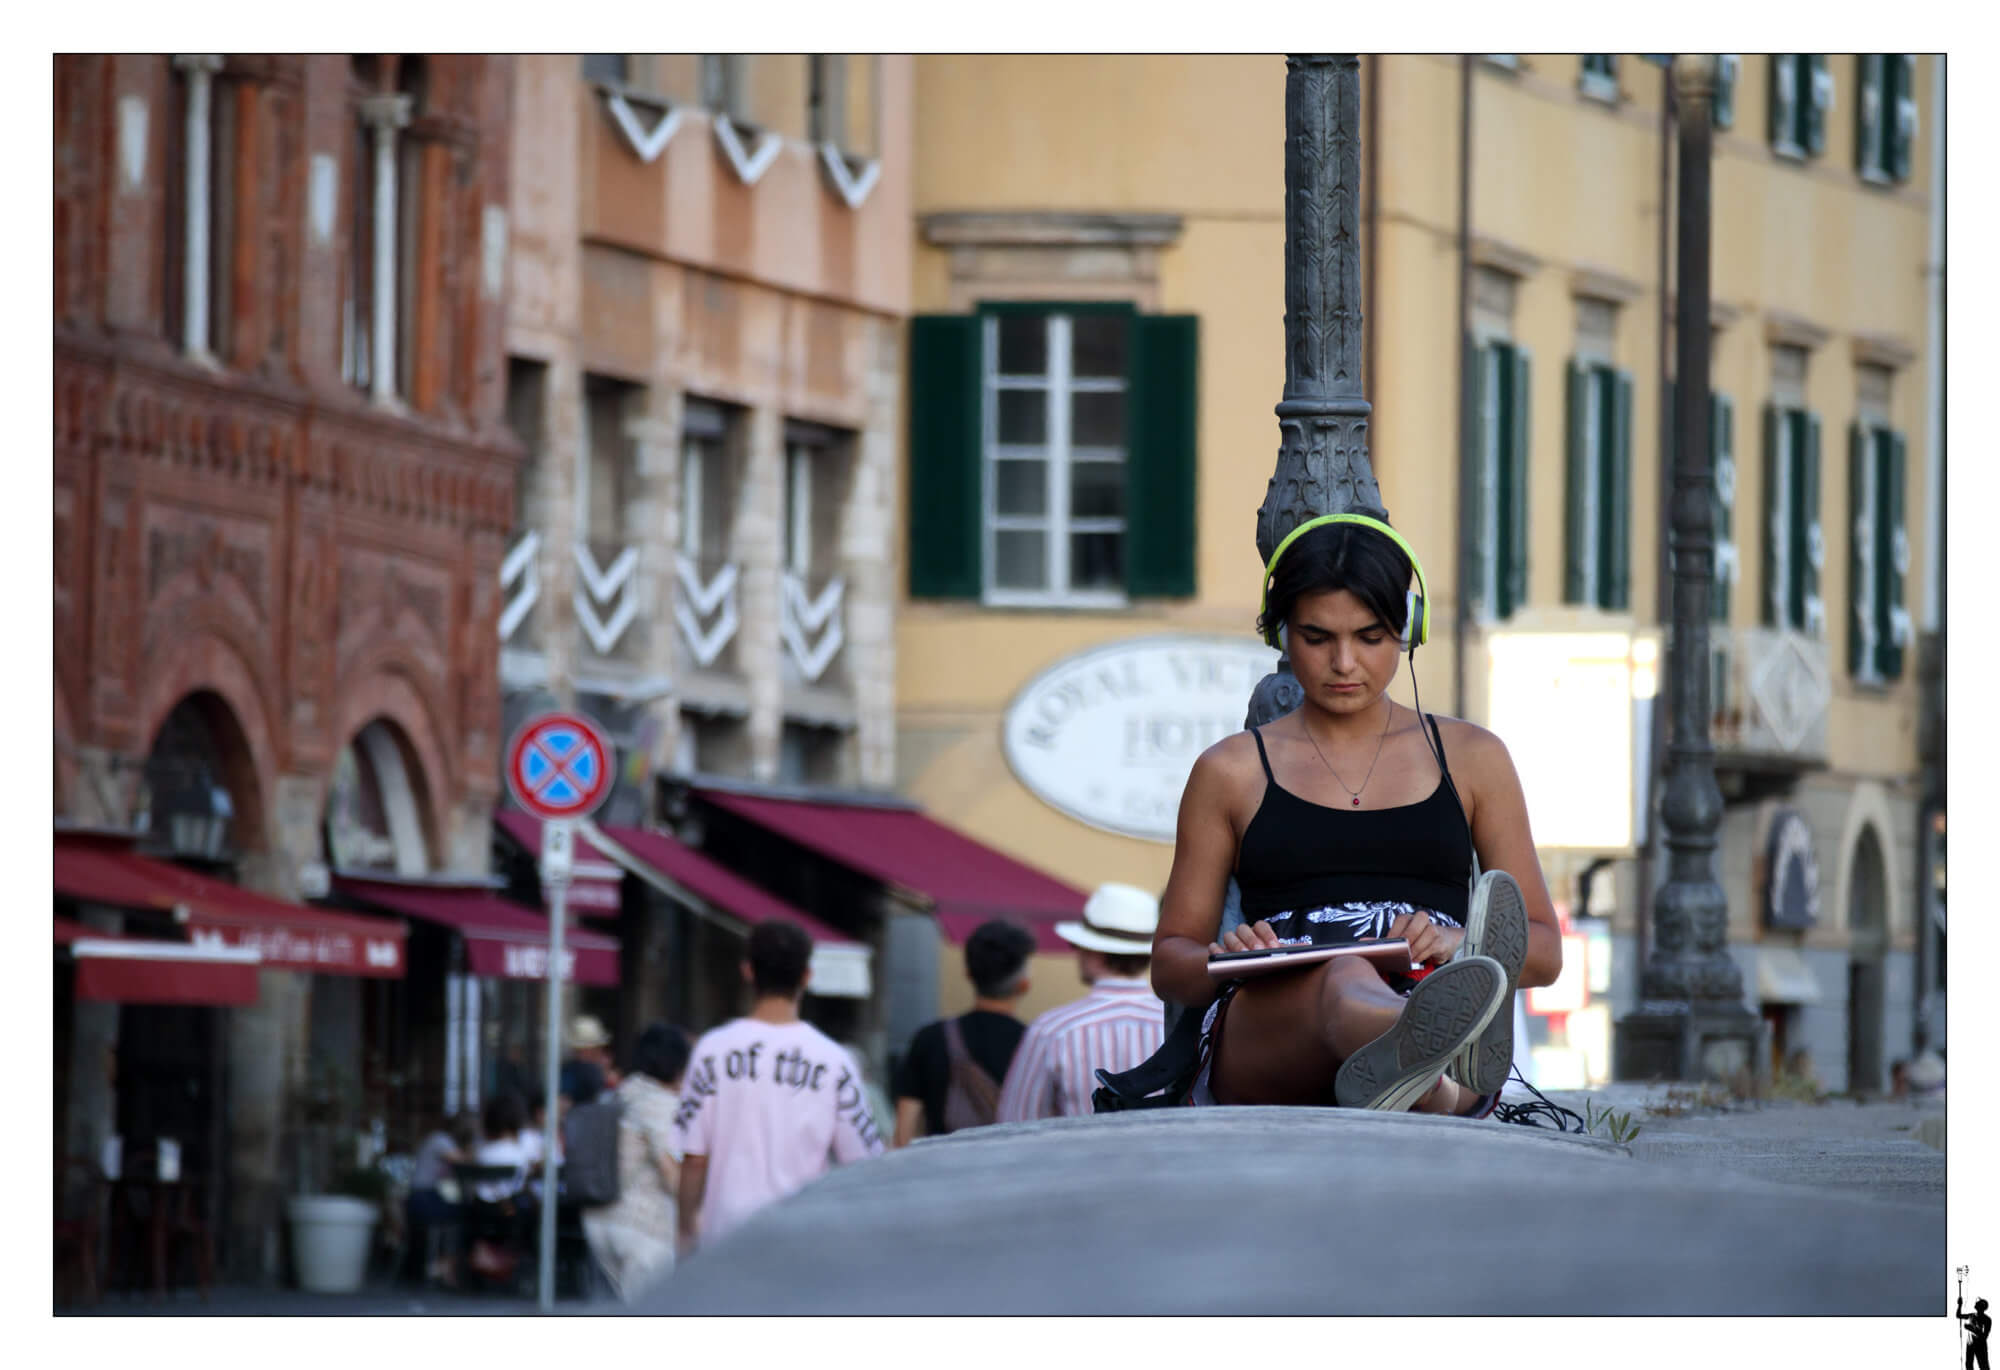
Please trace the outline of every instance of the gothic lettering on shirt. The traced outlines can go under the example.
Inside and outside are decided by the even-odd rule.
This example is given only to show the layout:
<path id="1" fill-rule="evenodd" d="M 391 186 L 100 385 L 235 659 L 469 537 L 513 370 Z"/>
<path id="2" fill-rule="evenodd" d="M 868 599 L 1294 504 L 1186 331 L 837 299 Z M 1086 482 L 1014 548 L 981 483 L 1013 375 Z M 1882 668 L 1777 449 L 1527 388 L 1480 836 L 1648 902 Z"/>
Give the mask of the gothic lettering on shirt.
<path id="1" fill-rule="evenodd" d="M 795 1092 L 805 1089 L 819 1092 L 826 1065 L 812 1063 L 806 1059 L 801 1049 L 795 1047 L 781 1052 L 774 1056 L 772 1082 L 777 1086 L 788 1087 Z"/>
<path id="2" fill-rule="evenodd" d="M 849 1122 L 864 1145 L 872 1150 L 879 1144 L 880 1138 L 869 1109 L 866 1096 L 858 1081 L 850 1071 L 843 1069 L 836 1084 L 836 1100 L 837 1118 Z"/>

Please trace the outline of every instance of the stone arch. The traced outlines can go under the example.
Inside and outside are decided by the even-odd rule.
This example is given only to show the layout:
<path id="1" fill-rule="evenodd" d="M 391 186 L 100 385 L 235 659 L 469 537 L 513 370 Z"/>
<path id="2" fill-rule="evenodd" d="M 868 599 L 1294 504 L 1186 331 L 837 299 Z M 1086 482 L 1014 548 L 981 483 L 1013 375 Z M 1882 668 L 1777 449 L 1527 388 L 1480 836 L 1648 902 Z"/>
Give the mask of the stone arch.
<path id="1" fill-rule="evenodd" d="M 1850 945 L 1848 965 L 1848 1089 L 1855 1093 L 1876 1093 L 1882 1089 L 1887 1004 L 1886 964 L 1889 924 L 1886 849 L 1877 826 L 1871 822 L 1862 828 L 1843 876 Z"/>
<path id="2" fill-rule="evenodd" d="M 441 831 L 421 761 L 402 727 L 384 715 L 365 722 L 346 742 L 329 780 L 323 814 L 334 865 L 346 869 L 388 868 L 401 876 L 420 876 L 434 869 Z"/>
<path id="3" fill-rule="evenodd" d="M 269 850 L 277 773 L 277 753 L 268 717 L 249 666 L 231 644 L 213 633 L 199 632 L 166 653 L 165 668 L 151 673 L 142 704 L 143 736 L 147 755 L 172 711 L 190 696 L 205 696 L 204 719 L 229 754 L 224 758 L 227 781 L 240 807 L 232 822 L 232 838 L 242 852 Z"/>
<path id="4" fill-rule="evenodd" d="M 1833 910 L 1836 926 L 1851 933 L 1856 927 L 1849 902 L 1857 851 L 1866 832 L 1872 828 L 1881 863 L 1881 872 L 1885 888 L 1882 908 L 1886 933 L 1891 940 L 1912 932 L 1914 921 L 1890 836 L 1897 830 L 1886 789 L 1875 781 L 1860 781 L 1854 785 L 1842 831 L 1833 885 L 1838 906 Z"/>
<path id="5" fill-rule="evenodd" d="M 1886 951 L 1890 933 L 1889 892 L 1887 873 L 1886 848 L 1875 825 L 1871 822 L 1861 829 L 1843 873 L 1844 898 L 1843 903 L 1850 943 L 1855 955 L 1878 957 Z"/>
<path id="6" fill-rule="evenodd" d="M 430 859 L 435 861 L 449 848 L 451 809 L 457 781 L 456 759 L 437 723 L 441 715 L 416 682 L 420 677 L 403 655 L 392 650 L 375 656 L 369 669 L 349 673 L 338 690 L 337 736 L 347 745 L 372 726 L 386 725 L 417 805 Z M 331 792 L 332 774 L 330 770 L 321 794 L 322 809 Z"/>

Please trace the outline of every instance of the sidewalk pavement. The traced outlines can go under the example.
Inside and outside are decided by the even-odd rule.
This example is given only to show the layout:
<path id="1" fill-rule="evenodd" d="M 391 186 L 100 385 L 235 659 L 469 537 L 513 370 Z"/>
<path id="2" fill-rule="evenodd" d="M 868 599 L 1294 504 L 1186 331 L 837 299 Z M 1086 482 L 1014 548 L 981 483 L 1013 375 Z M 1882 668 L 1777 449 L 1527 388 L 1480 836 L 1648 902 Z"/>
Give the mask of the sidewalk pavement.
<path id="1" fill-rule="evenodd" d="M 1642 1130 L 1629 1146 L 1496 1122 L 1308 1108 L 1173 1109 L 979 1129 L 835 1172 L 686 1262 L 641 1308 L 669 1313 L 1256 1313 L 1642 1315 L 1935 1315 L 1946 1233 L 1942 1154 L 1914 1139 L 1919 1120 L 1937 1109 L 1842 1102 L 1650 1113 L 1682 1104 L 1627 1088 L 1588 1099 L 1630 1114 Z"/>
<path id="2" fill-rule="evenodd" d="M 1626 1113 L 1640 1131 L 1627 1145 L 1496 1123 L 1320 1109 L 1178 1109 L 997 1127 L 930 1142 L 834 1173 L 691 1260 L 635 1311 L 608 1298 L 557 1301 L 557 1313 L 1436 1313 L 1434 1281 L 1388 1281 L 1383 1270 L 1449 1271 L 1454 1314 L 1934 1314 L 1945 1227 L 1944 1100 L 1746 1104 L 1688 1087 L 1619 1085 L 1549 1095 L 1575 1111 Z M 187 1291 L 164 1304 L 115 1296 L 78 1314 L 200 1316 L 487 1316 L 535 1313 L 535 1300 L 381 1286 L 350 1297 L 255 1289 L 218 1289 L 206 1305 Z"/>

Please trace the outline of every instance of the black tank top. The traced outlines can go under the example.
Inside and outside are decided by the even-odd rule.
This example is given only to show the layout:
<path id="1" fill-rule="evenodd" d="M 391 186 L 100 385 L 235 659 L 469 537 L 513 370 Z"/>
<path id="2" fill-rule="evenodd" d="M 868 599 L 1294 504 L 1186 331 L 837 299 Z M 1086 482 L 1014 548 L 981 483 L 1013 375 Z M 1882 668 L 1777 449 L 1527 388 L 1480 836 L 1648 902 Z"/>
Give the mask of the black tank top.
<path id="1" fill-rule="evenodd" d="M 1329 807 L 1296 796 L 1276 783 L 1259 730 L 1252 728 L 1267 779 L 1264 797 L 1240 843 L 1236 873 L 1246 922 L 1287 913 L 1350 904 L 1403 903 L 1442 914 L 1461 925 L 1466 914 L 1473 857 L 1465 814 L 1445 776 L 1428 798 L 1413 804 L 1374 810 Z M 1442 759 L 1442 739 L 1432 718 L 1430 725 Z"/>

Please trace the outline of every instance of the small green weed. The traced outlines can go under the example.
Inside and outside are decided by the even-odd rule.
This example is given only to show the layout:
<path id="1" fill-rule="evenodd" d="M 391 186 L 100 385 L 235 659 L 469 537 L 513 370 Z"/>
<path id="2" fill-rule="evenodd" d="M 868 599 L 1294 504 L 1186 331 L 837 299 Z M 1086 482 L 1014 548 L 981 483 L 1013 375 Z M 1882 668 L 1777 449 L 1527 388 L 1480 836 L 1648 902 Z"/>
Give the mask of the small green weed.
<path id="1" fill-rule="evenodd" d="M 1590 1100 L 1586 1099 L 1586 1131 L 1592 1135 L 1602 1134 L 1618 1144 L 1628 1143 L 1640 1133 L 1641 1127 L 1634 1123 L 1629 1112 L 1621 1113 L 1607 1109 L 1598 1110 Z"/>

